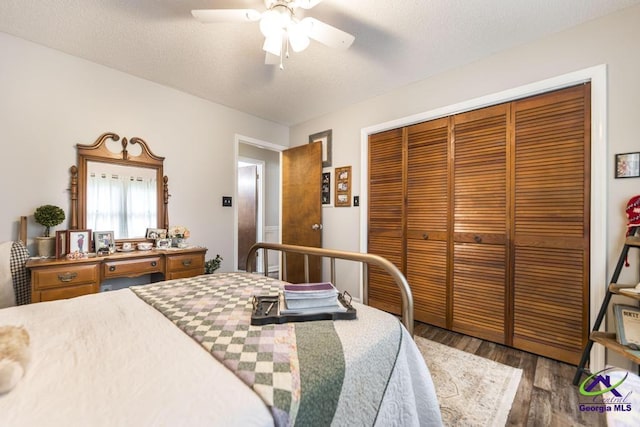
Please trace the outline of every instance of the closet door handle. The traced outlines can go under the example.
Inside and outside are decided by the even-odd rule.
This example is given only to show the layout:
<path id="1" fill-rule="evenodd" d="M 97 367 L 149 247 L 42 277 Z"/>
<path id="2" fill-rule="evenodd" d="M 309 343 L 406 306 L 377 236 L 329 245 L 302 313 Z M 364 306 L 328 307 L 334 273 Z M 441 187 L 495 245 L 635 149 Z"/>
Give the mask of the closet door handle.
<path id="1" fill-rule="evenodd" d="M 480 243 L 482 242 L 482 238 L 480 236 L 476 235 L 475 237 L 474 235 L 474 240 L 476 243 Z"/>

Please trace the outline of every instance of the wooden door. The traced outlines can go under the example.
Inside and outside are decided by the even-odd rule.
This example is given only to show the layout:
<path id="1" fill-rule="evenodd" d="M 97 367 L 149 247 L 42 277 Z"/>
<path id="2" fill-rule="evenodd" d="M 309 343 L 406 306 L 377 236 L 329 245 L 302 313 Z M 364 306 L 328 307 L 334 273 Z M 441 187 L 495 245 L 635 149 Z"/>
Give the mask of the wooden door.
<path id="1" fill-rule="evenodd" d="M 248 252 L 252 245 L 256 243 L 257 231 L 257 165 L 242 166 L 238 168 L 238 262 L 237 269 L 241 271 L 245 271 Z M 252 269 L 255 269 L 255 261 Z"/>
<path id="2" fill-rule="evenodd" d="M 287 244 L 317 247 L 322 247 L 322 214 L 321 197 L 322 175 L 322 149 L 321 142 L 316 142 L 299 146 L 283 151 L 282 172 L 282 243 Z M 288 254 L 286 260 L 286 281 L 293 283 L 301 283 L 305 281 L 303 256 L 298 254 Z M 320 258 L 309 256 L 309 281 L 314 282 L 321 281 L 322 277 L 321 262 Z"/>
<path id="3" fill-rule="evenodd" d="M 404 246 L 403 239 L 404 217 L 404 190 L 403 129 L 396 129 L 369 136 L 369 161 L 368 228 L 368 252 L 385 257 L 404 272 Z M 368 304 L 374 307 L 397 314 L 401 314 L 401 298 L 397 287 L 388 274 L 376 267 L 370 267 L 368 281 Z"/>
<path id="4" fill-rule="evenodd" d="M 590 85 L 587 84 L 515 102 L 514 112 L 517 125 L 515 131 L 515 197 L 514 245 L 515 257 L 514 280 L 514 326 L 513 343 L 514 347 L 577 365 L 586 341 L 589 328 L 588 309 L 589 284 L 590 130 Z"/>
<path id="5" fill-rule="evenodd" d="M 448 160 L 449 138 L 449 118 L 444 118 L 410 126 L 407 133 L 407 162 L 406 209 L 407 213 L 406 248 L 406 275 L 412 289 L 414 300 L 414 318 L 418 320 L 442 327 L 447 327 L 447 262 L 449 247 L 449 175 Z"/>
<path id="6" fill-rule="evenodd" d="M 500 343 L 506 342 L 505 326 L 508 315 L 507 292 L 509 263 L 507 246 L 509 227 L 507 189 L 508 127 L 509 103 L 453 116 L 452 144 L 454 159 L 454 187 L 452 197 L 454 220 L 453 230 L 452 285 L 452 330 Z"/>

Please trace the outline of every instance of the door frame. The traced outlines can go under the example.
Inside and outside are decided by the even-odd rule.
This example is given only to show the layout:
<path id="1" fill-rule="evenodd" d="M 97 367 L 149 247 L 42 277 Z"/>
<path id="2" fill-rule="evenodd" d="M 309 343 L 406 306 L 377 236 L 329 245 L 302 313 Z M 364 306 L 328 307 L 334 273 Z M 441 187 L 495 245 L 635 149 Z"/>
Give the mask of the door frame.
<path id="1" fill-rule="evenodd" d="M 362 204 L 360 210 L 360 251 L 367 252 L 368 184 L 368 137 L 372 134 L 476 109 L 543 93 L 591 81 L 591 154 L 590 249 L 590 285 L 589 289 L 590 295 L 590 330 L 592 329 L 606 291 L 607 277 L 607 229 L 601 225 L 607 223 L 607 169 L 608 124 L 607 101 L 608 94 L 607 81 L 607 64 L 595 66 L 481 97 L 361 129 L 361 191 Z M 605 365 L 605 350 L 603 346 L 593 346 L 590 356 L 593 373 L 602 370 Z M 360 295 L 365 297 L 363 269 L 360 269 Z"/>
<path id="2" fill-rule="evenodd" d="M 256 242 L 263 241 L 264 239 L 265 215 L 264 210 L 265 204 L 264 197 L 266 190 L 265 185 L 266 185 L 264 177 L 265 163 L 263 160 L 240 156 L 236 165 L 236 179 L 238 176 L 238 169 L 241 167 L 240 164 L 256 166 L 257 185 L 256 190 Z M 263 273 L 262 268 L 262 251 L 256 251 L 256 272 Z M 237 212 L 238 206 L 238 202 L 235 206 L 235 212 Z M 236 181 L 236 193 L 238 188 L 238 181 Z M 236 249 L 236 257 L 240 259 L 239 255 Z M 237 201 L 239 202 L 238 195 L 235 195 Z M 236 240 L 238 235 L 236 231 Z M 236 269 L 238 266 L 236 263 Z"/>
<path id="3" fill-rule="evenodd" d="M 279 153 L 280 165 L 282 164 L 282 152 L 290 147 L 280 145 L 235 133 L 234 138 L 234 189 L 233 187 L 234 200 L 238 201 L 238 164 L 241 159 L 239 152 L 240 144 L 251 145 L 265 150 L 274 151 Z M 233 246 L 233 260 L 234 270 L 238 263 L 238 210 L 237 203 L 233 203 L 233 219 L 234 223 Z M 281 230 L 282 216 L 282 201 L 280 197 L 278 204 L 278 219 L 279 227 Z M 259 255 L 259 259 L 255 261 L 261 263 L 256 265 L 257 267 L 262 265 L 261 259 L 262 255 Z M 278 243 L 281 243 L 281 233 L 278 236 Z M 262 238 L 264 238 L 264 227 L 262 227 Z M 281 165 L 280 167 L 280 175 L 281 173 Z"/>

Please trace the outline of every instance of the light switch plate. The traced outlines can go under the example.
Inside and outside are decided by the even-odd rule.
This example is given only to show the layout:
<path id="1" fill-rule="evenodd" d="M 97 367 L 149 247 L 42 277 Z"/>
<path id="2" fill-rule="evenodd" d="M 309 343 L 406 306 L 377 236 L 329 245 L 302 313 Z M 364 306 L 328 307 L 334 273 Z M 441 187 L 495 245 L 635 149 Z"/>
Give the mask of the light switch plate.
<path id="1" fill-rule="evenodd" d="M 359 196 L 354 196 L 353 200 L 353 204 L 355 207 L 359 206 L 360 200 L 359 201 Z"/>
<path id="2" fill-rule="evenodd" d="M 232 205 L 232 197 L 230 196 L 223 196 L 222 199 L 222 206 L 225 207 L 231 207 Z"/>

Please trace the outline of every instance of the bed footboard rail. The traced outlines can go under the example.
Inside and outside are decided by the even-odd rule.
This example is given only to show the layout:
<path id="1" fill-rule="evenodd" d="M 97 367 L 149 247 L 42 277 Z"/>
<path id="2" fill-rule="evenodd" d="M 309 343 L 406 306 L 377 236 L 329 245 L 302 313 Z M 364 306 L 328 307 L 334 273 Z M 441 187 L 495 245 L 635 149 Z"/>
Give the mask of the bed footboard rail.
<path id="1" fill-rule="evenodd" d="M 330 259 L 330 266 L 331 282 L 335 284 L 335 260 L 339 259 L 360 262 L 363 268 L 363 277 L 364 283 L 363 290 L 364 294 L 362 299 L 364 304 L 368 304 L 367 292 L 368 292 L 367 274 L 369 265 L 374 265 L 382 269 L 392 277 L 401 294 L 402 309 L 401 310 L 402 322 L 409 333 L 413 337 L 413 298 L 411 290 L 405 277 L 397 267 L 385 258 L 372 254 L 311 247 L 272 243 L 258 242 L 250 248 L 247 258 L 246 271 L 253 272 L 252 260 L 255 260 L 255 254 L 259 249 L 263 249 L 263 255 L 262 259 L 264 268 L 265 276 L 268 275 L 268 250 L 280 251 L 282 255 L 282 262 L 283 280 L 286 281 L 286 253 L 295 253 L 304 255 L 304 266 L 305 280 L 309 282 L 309 271 L 308 256 L 312 255 Z"/>

